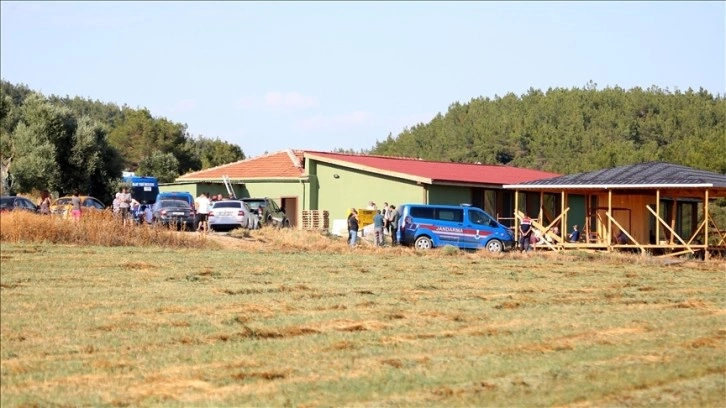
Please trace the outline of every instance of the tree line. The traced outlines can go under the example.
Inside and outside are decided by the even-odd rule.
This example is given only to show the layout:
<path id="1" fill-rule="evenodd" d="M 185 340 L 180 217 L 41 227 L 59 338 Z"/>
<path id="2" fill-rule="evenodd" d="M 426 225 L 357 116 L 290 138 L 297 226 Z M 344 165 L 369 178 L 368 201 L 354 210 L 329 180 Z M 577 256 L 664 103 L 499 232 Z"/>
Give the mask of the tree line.
<path id="1" fill-rule="evenodd" d="M 371 149 L 372 154 L 401 156 L 443 161 L 510 165 L 568 174 L 595 170 L 648 161 L 663 161 L 726 174 L 726 102 L 723 95 L 714 95 L 703 89 L 671 92 L 657 87 L 624 89 L 616 87 L 599 90 L 592 81 L 581 89 L 550 88 L 545 92 L 531 88 L 522 96 L 510 93 L 501 97 L 473 99 L 467 103 L 452 103 L 445 114 L 438 114 L 428 123 L 420 123 L 394 137 L 390 134 Z"/>
<path id="2" fill-rule="evenodd" d="M 48 190 L 64 196 L 76 189 L 109 202 L 124 170 L 157 177 L 160 182 L 171 182 L 182 174 L 244 159 L 245 155 L 239 146 L 218 139 L 189 135 L 186 124 L 172 122 L 166 118 L 154 117 L 147 108 L 134 108 L 77 97 L 44 96 L 22 84 L 13 84 L 2 79 L 0 83 L 0 175 L 3 194 Z"/>

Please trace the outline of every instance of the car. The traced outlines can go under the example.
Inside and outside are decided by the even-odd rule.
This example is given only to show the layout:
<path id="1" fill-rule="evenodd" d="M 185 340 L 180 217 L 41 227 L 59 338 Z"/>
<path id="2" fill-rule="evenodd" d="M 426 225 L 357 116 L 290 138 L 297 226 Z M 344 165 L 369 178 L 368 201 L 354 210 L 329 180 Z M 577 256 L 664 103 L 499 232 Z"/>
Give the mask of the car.
<path id="1" fill-rule="evenodd" d="M 50 207 L 51 214 L 58 215 L 65 217 L 69 217 L 72 206 L 72 196 L 67 196 L 56 199 Z M 103 211 L 107 207 L 99 200 L 90 196 L 79 196 L 81 203 L 81 209 L 82 213 L 89 210 L 94 211 Z"/>
<path id="2" fill-rule="evenodd" d="M 259 226 L 290 227 L 290 223 L 289 219 L 286 215 L 284 209 L 280 208 L 273 199 L 265 197 L 266 198 L 243 198 L 242 201 L 248 204 L 251 210 L 257 213 L 259 222 Z"/>
<path id="3" fill-rule="evenodd" d="M 209 228 L 215 231 L 232 229 L 237 228 L 242 228 L 253 229 L 255 226 L 254 212 L 246 202 L 239 200 L 222 200 L 213 202 L 208 217 Z"/>
<path id="4" fill-rule="evenodd" d="M 28 198 L 16 196 L 2 196 L 0 199 L 0 213 L 11 212 L 17 210 L 21 210 L 30 212 L 34 213 L 38 213 L 39 210 L 37 205 L 36 205 L 30 200 Z"/>
<path id="5" fill-rule="evenodd" d="M 190 217 L 187 223 L 187 229 L 192 230 L 196 230 L 198 223 L 196 211 L 195 206 L 195 200 L 191 193 L 187 192 L 160 192 L 156 197 L 155 202 L 158 202 L 162 200 L 182 200 L 187 202 L 191 210 Z"/>
<path id="6" fill-rule="evenodd" d="M 174 199 L 161 199 L 163 200 L 156 201 L 152 207 L 152 221 L 154 224 L 168 226 L 178 228 L 178 229 L 187 228 L 194 225 L 194 216 L 192 208 L 187 201 Z"/>
<path id="7" fill-rule="evenodd" d="M 513 231 L 495 220 L 482 209 L 468 205 L 445 205 L 405 204 L 398 208 L 400 216 L 397 233 L 399 242 L 404 245 L 412 245 L 416 248 L 426 250 L 436 247 L 450 245 L 463 249 L 473 249 L 486 248 L 489 252 L 496 253 L 513 248 L 515 243 Z"/>

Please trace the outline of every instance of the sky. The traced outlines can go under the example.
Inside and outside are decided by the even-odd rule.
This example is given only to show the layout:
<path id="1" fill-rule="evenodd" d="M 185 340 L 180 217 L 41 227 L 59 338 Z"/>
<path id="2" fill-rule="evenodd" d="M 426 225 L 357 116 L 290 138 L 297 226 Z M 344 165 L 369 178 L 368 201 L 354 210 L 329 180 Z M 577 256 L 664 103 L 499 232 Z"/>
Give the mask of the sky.
<path id="1" fill-rule="evenodd" d="M 446 112 L 454 102 L 466 103 L 475 98 L 525 94 L 528 89 L 582 88 L 591 81 L 600 89 L 618 86 L 625 89 L 654 86 L 672 91 L 703 88 L 715 95 L 726 95 L 726 2 L 349 2 L 38 2 L 0 1 L 0 77 L 48 95 L 80 97 L 150 110 L 152 115 L 187 125 L 190 135 L 217 138 L 240 146 L 248 158 L 289 148 L 330 152 L 335 149 L 371 149 L 380 141 Z"/>

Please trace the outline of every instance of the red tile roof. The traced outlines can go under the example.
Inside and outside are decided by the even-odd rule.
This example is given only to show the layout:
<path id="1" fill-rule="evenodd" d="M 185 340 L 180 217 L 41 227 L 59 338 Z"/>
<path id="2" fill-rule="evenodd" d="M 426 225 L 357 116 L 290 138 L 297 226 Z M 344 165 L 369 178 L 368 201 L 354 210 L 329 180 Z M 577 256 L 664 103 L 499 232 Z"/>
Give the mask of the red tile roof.
<path id="1" fill-rule="evenodd" d="M 281 151 L 240 161 L 186 174 L 179 177 L 177 181 L 210 180 L 221 180 L 222 176 L 227 176 L 232 180 L 266 179 L 269 178 L 301 178 L 304 174 L 304 166 L 303 151 L 299 150 L 284 150 Z"/>
<path id="2" fill-rule="evenodd" d="M 406 158 L 332 153 L 322 152 L 305 151 L 305 156 L 322 161 L 375 172 L 429 183 L 438 182 L 487 184 L 505 185 L 559 176 L 560 174 L 501 165 L 487 165 L 429 161 Z"/>

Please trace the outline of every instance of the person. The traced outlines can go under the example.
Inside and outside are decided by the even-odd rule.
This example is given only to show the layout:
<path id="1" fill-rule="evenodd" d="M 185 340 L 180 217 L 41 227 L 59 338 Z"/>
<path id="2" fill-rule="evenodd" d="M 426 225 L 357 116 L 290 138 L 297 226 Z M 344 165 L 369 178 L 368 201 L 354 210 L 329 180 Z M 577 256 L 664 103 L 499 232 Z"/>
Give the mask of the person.
<path id="1" fill-rule="evenodd" d="M 349 214 L 347 222 L 348 222 L 349 238 L 349 243 L 351 247 L 355 247 L 357 243 L 357 237 L 359 225 L 358 220 L 358 214 L 356 208 L 351 208 L 351 213 Z"/>
<path id="2" fill-rule="evenodd" d="M 575 225 L 574 224 L 572 233 L 568 236 L 570 244 L 571 243 L 576 243 L 579 241 L 580 237 L 580 232 L 577 225 Z"/>
<path id="3" fill-rule="evenodd" d="M 116 197 L 118 196 L 114 196 L 114 201 L 113 199 L 112 206 L 113 216 L 117 218 L 119 216 L 120 210 L 120 206 L 119 208 L 120 203 L 118 198 Z"/>
<path id="4" fill-rule="evenodd" d="M 528 251 L 530 248 L 532 230 L 531 219 L 525 213 L 519 228 L 520 232 L 520 236 L 519 243 L 521 251 Z"/>
<path id="5" fill-rule="evenodd" d="M 209 193 L 201 193 L 199 197 L 195 201 L 195 207 L 199 220 L 199 225 L 196 231 L 207 232 L 209 228 L 208 223 L 208 215 L 210 206 Z"/>
<path id="6" fill-rule="evenodd" d="M 71 199 L 71 214 L 72 218 L 76 221 L 79 221 L 81 217 L 81 201 L 79 195 L 79 190 L 75 189 L 73 195 Z"/>
<path id="7" fill-rule="evenodd" d="M 43 215 L 49 215 L 50 213 L 50 208 L 51 202 L 49 193 L 46 189 L 41 192 L 41 197 L 40 201 L 38 205 L 39 209 L 39 213 Z"/>
<path id="8" fill-rule="evenodd" d="M 627 236 L 624 232 L 623 230 L 620 230 L 616 237 L 616 240 L 617 244 L 625 245 L 629 243 L 629 240 Z"/>
<path id="9" fill-rule="evenodd" d="M 153 222 L 153 213 L 150 205 L 144 205 L 143 207 L 142 205 L 143 211 L 143 220 L 148 224 L 152 224 Z"/>
<path id="10" fill-rule="evenodd" d="M 369 210 L 377 210 L 377 206 L 376 206 L 375 202 L 371 201 L 370 200 L 366 209 Z"/>
<path id="11" fill-rule="evenodd" d="M 389 209 L 389 223 L 390 233 L 392 241 L 392 246 L 396 246 L 398 242 L 397 241 L 397 234 L 398 224 L 400 216 L 396 209 L 395 205 L 391 205 Z"/>
<path id="12" fill-rule="evenodd" d="M 119 193 L 117 193 L 116 197 L 119 203 L 119 213 L 122 220 L 123 226 L 130 222 L 129 216 L 130 206 L 132 199 L 131 194 L 128 193 L 128 188 L 125 186 L 121 188 Z"/>
<path id="13" fill-rule="evenodd" d="M 222 194 L 220 193 L 218 194 L 217 195 L 217 201 L 223 201 L 224 199 Z"/>
<path id="14" fill-rule="evenodd" d="M 376 213 L 373 218 L 374 230 L 374 237 L 375 243 L 374 241 L 375 246 L 384 246 L 384 231 L 385 221 L 381 210 L 376 210 Z"/>

